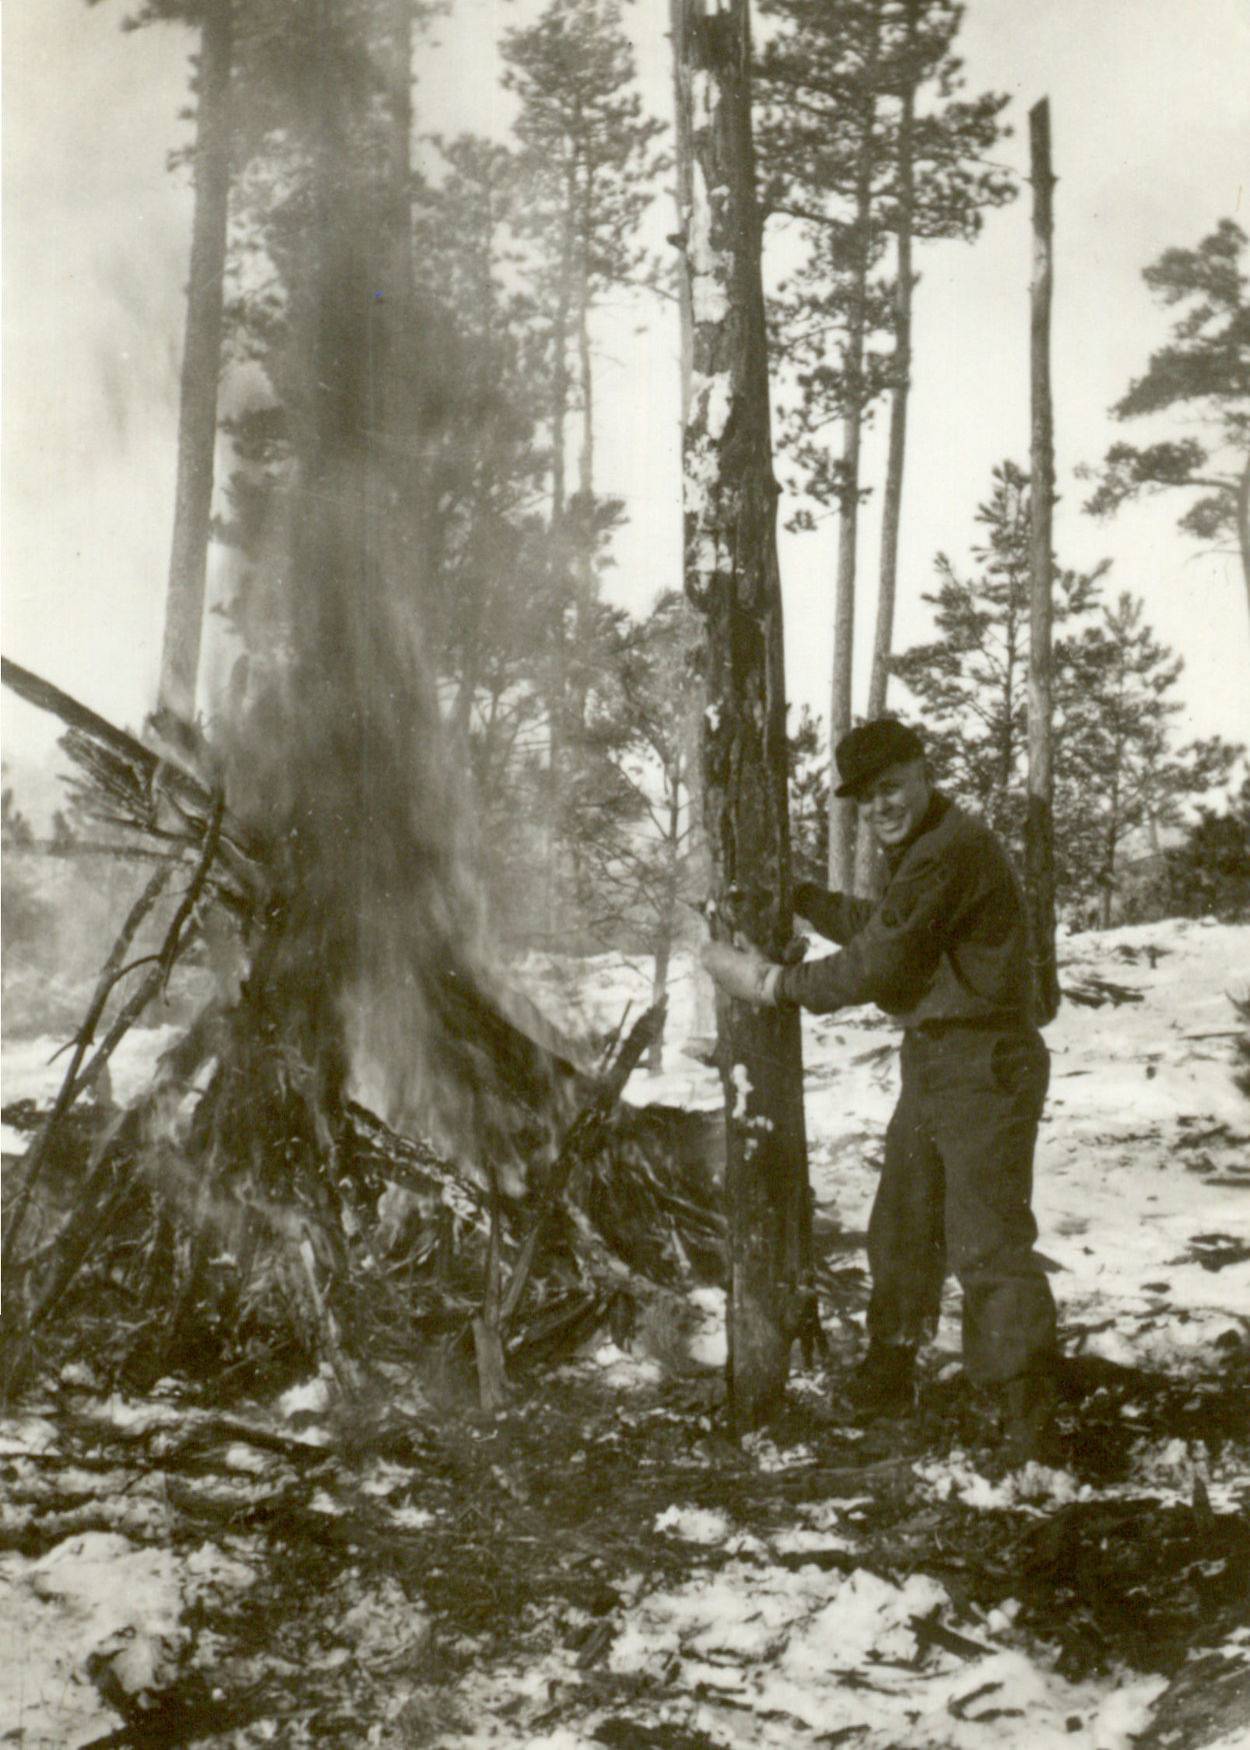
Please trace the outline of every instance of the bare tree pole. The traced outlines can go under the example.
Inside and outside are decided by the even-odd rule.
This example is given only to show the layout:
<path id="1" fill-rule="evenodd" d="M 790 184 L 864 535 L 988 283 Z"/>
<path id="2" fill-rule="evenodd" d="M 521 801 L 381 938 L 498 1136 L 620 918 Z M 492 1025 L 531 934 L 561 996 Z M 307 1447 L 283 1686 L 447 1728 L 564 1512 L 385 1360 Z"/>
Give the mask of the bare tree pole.
<path id="1" fill-rule="evenodd" d="M 175 507 L 159 683 L 159 706 L 187 720 L 194 716 L 203 624 L 216 440 L 230 172 L 230 95 L 233 52 L 233 0 L 207 0 L 201 23 L 194 181 L 195 195 L 185 335 L 181 375 Z"/>
<path id="2" fill-rule="evenodd" d="M 683 438 L 685 591 L 704 621 L 707 700 L 702 738 L 703 802 L 712 871 L 715 931 L 737 930 L 777 958 L 789 937 L 791 917 L 783 642 L 761 254 L 751 116 L 751 50 L 748 0 L 673 0 L 683 248 L 692 319 L 690 380 Z M 723 999 L 718 1003 L 719 1063 L 727 1101 L 726 1199 L 729 1225 L 728 1376 L 730 1416 L 739 1431 L 759 1426 L 781 1405 L 793 1340 L 813 1328 L 814 1306 L 810 1289 L 810 1233 L 799 1021 L 794 1009 L 767 1009 Z"/>
<path id="3" fill-rule="evenodd" d="M 1025 841 L 1026 882 L 1040 1018 L 1052 1019 L 1059 1007 L 1056 949 L 1053 796 L 1053 706 L 1052 689 L 1053 543 L 1052 522 L 1055 493 L 1054 429 L 1050 374 L 1050 336 L 1053 281 L 1053 174 L 1051 164 L 1049 103 L 1043 98 L 1029 112 L 1031 175 L 1033 195 L 1033 278 L 1031 290 L 1031 451 L 1030 646 L 1028 712 L 1028 790 Z"/>
<path id="4" fill-rule="evenodd" d="M 892 363 L 892 394 L 886 480 L 884 485 L 878 599 L 866 716 L 871 722 L 886 711 L 897 591 L 898 554 L 906 451 L 907 420 L 911 373 L 914 276 L 912 260 L 915 197 L 914 176 L 914 132 L 916 77 L 910 72 L 901 96 L 897 152 L 896 281 L 894 291 L 894 355 Z M 871 889 L 875 851 L 871 833 L 862 826 L 857 839 L 855 892 L 866 895 Z M 909 57 L 914 43 L 916 7 L 912 0 L 907 11 Z"/>
<path id="5" fill-rule="evenodd" d="M 868 284 L 872 244 L 873 178 L 876 165 L 877 70 L 881 22 L 876 12 L 864 67 L 863 128 L 856 173 L 855 218 L 848 244 L 854 272 L 843 361 L 845 407 L 839 491 L 839 527 L 834 610 L 834 639 L 830 725 L 830 780 L 828 810 L 828 882 L 833 890 L 851 890 L 854 880 L 857 811 L 853 801 L 835 798 L 839 777 L 836 762 L 836 746 L 852 727 L 854 636 L 862 446 L 865 421 L 865 346 L 868 327 Z"/>

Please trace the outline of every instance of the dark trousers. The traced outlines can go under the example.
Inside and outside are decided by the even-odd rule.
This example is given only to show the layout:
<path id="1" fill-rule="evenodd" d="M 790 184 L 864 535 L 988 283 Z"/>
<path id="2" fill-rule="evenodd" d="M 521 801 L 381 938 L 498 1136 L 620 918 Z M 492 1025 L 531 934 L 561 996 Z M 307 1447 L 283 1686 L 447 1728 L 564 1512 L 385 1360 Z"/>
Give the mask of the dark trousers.
<path id="1" fill-rule="evenodd" d="M 908 1030 L 902 1046 L 902 1091 L 887 1131 L 885 1162 L 869 1225 L 868 1256 L 873 1280 L 867 1327 L 873 1341 L 914 1345 L 931 1336 L 938 1319 L 942 1286 L 949 1267 L 963 1289 L 964 1370 L 975 1384 L 991 1385 L 1052 1367 L 1056 1356 L 1056 1313 L 1049 1283 L 1033 1248 L 1038 1232 L 1030 1207 L 1034 1145 L 1049 1078 L 1049 1055 L 1040 1035 L 952 1025 L 933 1034 Z"/>

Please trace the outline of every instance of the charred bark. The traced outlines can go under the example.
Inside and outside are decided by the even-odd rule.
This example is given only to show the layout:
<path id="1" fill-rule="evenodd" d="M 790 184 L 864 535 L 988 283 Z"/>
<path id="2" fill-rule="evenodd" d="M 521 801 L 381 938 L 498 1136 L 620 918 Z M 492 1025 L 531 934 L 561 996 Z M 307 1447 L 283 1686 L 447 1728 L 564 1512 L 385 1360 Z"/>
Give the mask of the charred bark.
<path id="1" fill-rule="evenodd" d="M 684 435 L 684 586 L 704 624 L 707 697 L 702 750 L 704 815 L 712 865 L 715 930 L 736 928 L 778 959 L 790 934 L 791 911 L 783 650 L 763 292 L 750 104 L 750 34 L 747 0 L 681 0 L 674 12 L 678 99 L 678 148 L 690 169 L 680 179 L 685 262 L 692 318 L 691 375 Z M 798 1012 L 723 1001 L 718 1010 L 720 1067 L 726 1096 L 726 1194 L 730 1236 L 729 1381 L 731 1413 L 737 1429 L 754 1428 L 775 1412 L 782 1400 L 791 1345 L 810 1313 L 810 1236 Z"/>
<path id="2" fill-rule="evenodd" d="M 1049 105 L 1043 98 L 1029 113 L 1033 218 L 1034 271 L 1031 298 L 1031 490 L 1028 798 L 1025 832 L 1026 883 L 1040 1020 L 1049 1021 L 1057 1013 L 1060 997 L 1057 973 L 1053 791 L 1053 541 L 1052 524 L 1055 493 L 1054 430 L 1050 372 L 1050 332 L 1053 279 L 1053 175 L 1051 166 Z"/>

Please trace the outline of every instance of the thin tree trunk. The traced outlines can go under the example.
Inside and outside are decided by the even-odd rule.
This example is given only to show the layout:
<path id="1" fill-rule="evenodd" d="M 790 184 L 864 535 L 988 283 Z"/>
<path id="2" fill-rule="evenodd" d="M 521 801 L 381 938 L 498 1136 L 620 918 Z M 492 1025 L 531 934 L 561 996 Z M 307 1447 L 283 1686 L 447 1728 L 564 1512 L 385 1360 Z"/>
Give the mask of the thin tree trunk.
<path id="1" fill-rule="evenodd" d="M 663 1002 L 667 989 L 672 943 L 671 918 L 661 922 L 660 933 L 654 955 L 652 989 L 650 1003 L 652 1007 Z M 661 1074 L 663 1069 L 663 1029 L 653 1037 L 648 1050 L 648 1068 L 652 1074 Z"/>
<path id="2" fill-rule="evenodd" d="M 667 859 L 658 934 L 653 969 L 653 987 L 650 1006 L 654 1008 L 663 1002 L 666 996 L 678 901 L 678 869 L 681 791 L 681 760 L 669 772 Z M 664 1027 L 662 1023 L 650 1045 L 648 1063 L 652 1072 L 658 1074 L 663 1068 Z"/>
<path id="3" fill-rule="evenodd" d="M 683 146 L 675 155 L 676 244 L 679 250 L 676 278 L 676 300 L 679 314 L 680 424 L 683 435 L 689 420 L 692 394 L 694 329 L 691 280 L 687 262 L 684 229 L 691 208 L 693 189 L 693 165 L 687 129 Z M 690 841 L 696 861 L 696 886 L 711 885 L 705 879 L 708 863 L 701 765 L 696 737 L 691 736 L 683 762 L 687 774 Z M 714 985 L 699 960 L 695 959 L 691 974 L 694 986 L 693 1032 L 698 1037 L 710 1037 L 716 1030 L 716 1002 Z M 673 59 L 674 107 L 679 133 L 683 126 L 681 73 L 676 52 Z M 670 32 L 674 46 L 679 42 L 683 0 L 669 0 Z M 706 698 L 705 679 L 699 676 L 701 694 Z"/>
<path id="4" fill-rule="evenodd" d="M 1056 954 L 1052 741 L 1053 727 L 1052 685 L 1053 549 L 1052 519 L 1055 490 L 1054 434 L 1050 376 L 1050 330 L 1053 278 L 1053 175 L 1051 165 L 1049 104 L 1044 98 L 1029 111 L 1033 222 L 1034 271 L 1031 298 L 1031 492 L 1029 705 L 1028 717 L 1028 793 L 1025 838 L 1026 881 L 1040 1020 L 1051 1020 L 1060 1006 Z"/>
<path id="5" fill-rule="evenodd" d="M 867 285 L 869 266 L 876 99 L 870 83 L 875 77 L 877 46 L 876 25 L 863 76 L 869 83 L 863 118 L 864 131 L 857 168 L 855 271 L 844 360 L 846 406 L 841 463 L 839 534 L 835 594 L 833 672 L 832 679 L 828 868 L 830 888 L 849 891 L 854 881 L 856 811 L 853 801 L 839 801 L 834 794 L 839 781 L 834 753 L 838 742 L 853 727 L 852 696 L 860 470 L 864 407 L 864 354 L 867 319 Z"/>
<path id="6" fill-rule="evenodd" d="M 573 207 L 575 190 L 571 166 L 566 175 L 567 208 L 564 218 L 565 233 L 563 241 L 553 337 L 553 359 L 551 431 L 552 455 L 552 497 L 551 520 L 553 529 L 563 521 L 566 496 L 566 424 L 569 397 L 568 328 L 572 294 L 572 248 Z"/>
<path id="7" fill-rule="evenodd" d="M 778 958 L 791 928 L 784 668 L 764 307 L 750 103 L 750 33 L 747 0 L 679 0 L 673 16 L 678 90 L 678 148 L 695 173 L 682 179 L 684 257 L 690 285 L 693 371 L 684 438 L 685 586 L 704 623 L 708 699 L 702 747 L 704 802 L 718 934 L 736 928 Z M 723 1000 L 718 1004 L 719 1062 L 726 1099 L 726 1197 L 729 1223 L 728 1386 L 732 1424 L 741 1431 L 761 1425 L 782 1403 L 791 1344 L 814 1320 L 798 1012 Z"/>
<path id="8" fill-rule="evenodd" d="M 591 301 L 589 264 L 586 258 L 590 247 L 590 196 L 588 190 L 582 216 L 583 236 L 578 307 L 578 323 L 577 340 L 580 384 L 582 397 L 582 432 L 579 462 L 579 491 L 589 501 L 594 495 L 594 419 L 593 380 L 590 337 L 590 315 Z"/>
<path id="9" fill-rule="evenodd" d="M 588 171 L 588 183 L 582 206 L 580 257 L 578 267 L 577 333 L 578 373 L 581 395 L 582 411 L 578 482 L 585 520 L 578 528 L 578 547 L 575 563 L 578 593 L 576 628 L 584 656 L 590 634 L 593 608 L 596 594 L 591 524 L 595 466 L 593 373 L 590 338 L 590 318 L 591 300 L 589 254 L 591 234 L 592 202 Z M 575 721 L 579 734 L 585 724 L 586 688 L 583 681 L 574 700 Z M 581 674 L 586 674 L 586 664 L 583 660 L 578 666 Z"/>
<path id="10" fill-rule="evenodd" d="M 1104 857 L 1104 863 L 1100 882 L 1101 888 L 1099 905 L 1100 913 L 1100 929 L 1110 930 L 1113 919 L 1113 902 L 1115 879 L 1116 845 L 1114 836 L 1109 835 Z"/>
<path id="11" fill-rule="evenodd" d="M 879 719 L 886 712 L 897 589 L 898 554 L 906 447 L 907 417 L 911 375 L 913 277 L 912 252 L 914 213 L 914 175 L 913 136 L 915 87 L 910 83 L 903 92 L 898 137 L 898 200 L 893 381 L 886 481 L 884 488 L 878 602 L 867 708 L 867 720 Z M 865 895 L 872 892 L 875 850 L 871 832 L 861 829 L 857 847 L 855 892 Z M 909 32 L 914 25 L 914 7 L 909 9 Z"/>
<path id="12" fill-rule="evenodd" d="M 230 97 L 233 50 L 233 0 L 212 0 L 204 12 L 200 35 L 194 209 L 185 336 L 181 375 L 175 508 L 159 681 L 159 706 L 189 721 L 194 715 L 203 626 L 214 473 L 230 178 Z"/>
<path id="13" fill-rule="evenodd" d="M 1240 559 L 1247 596 L 1247 604 L 1250 608 L 1250 458 L 1248 458 L 1238 482 L 1237 493 L 1237 527 Z"/>

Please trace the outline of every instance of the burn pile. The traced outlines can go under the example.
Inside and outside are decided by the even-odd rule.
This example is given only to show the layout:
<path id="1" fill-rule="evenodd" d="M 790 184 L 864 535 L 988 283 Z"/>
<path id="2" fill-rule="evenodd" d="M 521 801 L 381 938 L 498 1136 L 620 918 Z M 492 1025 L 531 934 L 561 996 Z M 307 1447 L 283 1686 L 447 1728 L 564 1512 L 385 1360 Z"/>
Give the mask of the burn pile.
<path id="1" fill-rule="evenodd" d="M 6 1200 L 4 1332 L 10 1390 L 72 1340 L 91 1343 L 120 1376 L 142 1381 L 177 1368 L 264 1376 L 268 1369 L 328 1362 L 345 1394 L 359 1394 L 375 1362 L 420 1363 L 425 1378 L 472 1376 L 488 1404 L 502 1397 L 506 1367 L 559 1354 L 607 1321 L 619 1335 L 643 1304 L 690 1279 L 715 1280 L 721 1267 L 721 1213 L 704 1157 L 705 1120 L 669 1109 L 624 1107 L 619 1094 L 661 1020 L 650 1010 L 591 1067 L 578 1063 L 492 985 L 449 931 L 427 959 L 428 909 L 394 978 L 361 952 L 364 886 L 338 899 L 286 840 L 276 844 L 234 813 L 223 785 L 127 736 L 27 671 L 5 662 L 4 682 L 69 725 L 62 744 L 77 769 L 79 799 L 110 825 L 120 848 L 155 865 L 119 933 L 74 1041 L 58 1098 L 44 1114 L 12 1114 L 34 1130 L 16 1193 Z M 219 990 L 162 1055 L 147 1092 L 121 1111 L 94 1097 L 116 1047 L 154 1001 L 211 950 L 220 965 L 227 937 L 238 955 L 233 991 Z M 353 1060 L 422 1129 L 405 1136 L 353 1096 Z"/>
<path id="2" fill-rule="evenodd" d="M 682 1114 L 631 1115 L 618 1096 L 659 1021 L 645 1015 L 598 1070 L 577 1061 L 499 990 L 469 870 L 468 821 L 423 644 L 422 459 L 436 447 L 450 389 L 423 362 L 406 215 L 406 136 L 389 158 L 385 80 L 355 35 L 352 10 L 317 5 L 317 29 L 283 37 L 269 83 L 294 166 L 279 194 L 288 340 L 279 364 L 289 462 L 271 492 L 266 625 L 209 736 L 165 715 L 158 754 L 28 673 L 6 663 L 5 681 L 63 719 L 81 805 L 154 870 L 121 929 L 74 1041 L 59 1098 L 42 1118 L 8 1214 L 4 1262 L 6 1370 L 11 1389 L 36 1366 L 44 1339 L 75 1312 L 98 1314 L 120 1370 L 247 1368 L 260 1357 L 315 1356 L 354 1394 L 372 1362 L 438 1350 L 449 1364 L 475 1361 L 483 1401 L 500 1397 L 507 1357 L 555 1349 L 687 1275 L 720 1273 L 720 1213 L 699 1151 L 678 1140 Z M 144 1097 L 87 1125 L 82 1107 L 123 1035 L 195 956 L 213 961 L 218 990 L 166 1053 Z M 363 1087 L 408 1136 L 360 1103 Z M 152 950 L 136 946 L 159 918 L 162 930 Z"/>

